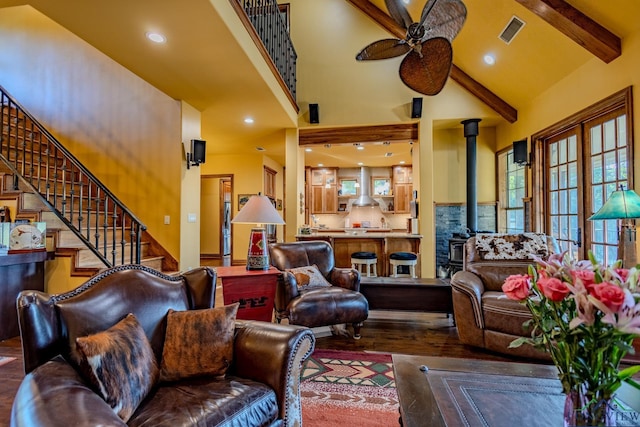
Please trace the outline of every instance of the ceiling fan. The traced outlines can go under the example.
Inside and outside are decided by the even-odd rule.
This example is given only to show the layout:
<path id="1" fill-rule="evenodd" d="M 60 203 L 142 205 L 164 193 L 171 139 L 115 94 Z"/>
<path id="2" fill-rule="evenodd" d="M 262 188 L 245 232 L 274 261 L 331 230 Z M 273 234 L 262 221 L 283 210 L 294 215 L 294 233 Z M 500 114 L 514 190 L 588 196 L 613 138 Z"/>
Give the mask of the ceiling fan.
<path id="1" fill-rule="evenodd" d="M 442 90 L 448 78 L 452 63 L 452 49 L 451 42 L 460 31 L 466 19 L 466 7 L 461 0 L 428 0 L 423 9 L 419 22 L 413 22 L 402 0 L 385 0 L 386 6 L 392 18 L 401 26 L 407 30 L 405 39 L 392 38 L 379 40 L 368 45 L 355 56 L 358 61 L 388 59 L 406 54 L 400 66 L 399 73 L 401 79 L 405 85 L 418 92 L 427 95 L 436 95 Z"/>

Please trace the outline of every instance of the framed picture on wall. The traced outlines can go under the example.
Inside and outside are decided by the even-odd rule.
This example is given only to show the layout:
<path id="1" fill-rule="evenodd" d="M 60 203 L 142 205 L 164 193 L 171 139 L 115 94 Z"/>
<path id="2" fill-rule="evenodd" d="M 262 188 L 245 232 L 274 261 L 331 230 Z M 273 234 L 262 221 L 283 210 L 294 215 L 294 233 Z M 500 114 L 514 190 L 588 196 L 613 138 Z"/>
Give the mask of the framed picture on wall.
<path id="1" fill-rule="evenodd" d="M 248 201 L 252 194 L 239 194 L 238 197 L 238 211 L 240 211 Z"/>

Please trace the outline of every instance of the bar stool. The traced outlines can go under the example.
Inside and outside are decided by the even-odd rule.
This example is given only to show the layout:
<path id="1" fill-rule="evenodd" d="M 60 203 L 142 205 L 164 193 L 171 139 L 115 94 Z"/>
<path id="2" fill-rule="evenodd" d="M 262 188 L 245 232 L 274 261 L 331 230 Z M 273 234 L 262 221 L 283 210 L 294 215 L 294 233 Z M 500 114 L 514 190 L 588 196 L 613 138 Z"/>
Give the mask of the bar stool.
<path id="1" fill-rule="evenodd" d="M 390 262 L 392 271 L 392 277 L 407 277 L 416 278 L 415 267 L 417 263 L 417 254 L 409 252 L 395 252 L 389 255 Z M 398 274 L 398 270 L 400 266 L 409 266 L 410 274 Z"/>
<path id="2" fill-rule="evenodd" d="M 351 254 L 351 258 L 352 268 L 357 269 L 362 274 L 366 273 L 366 277 L 377 277 L 377 257 L 375 253 L 371 252 L 355 252 Z M 361 270 L 364 266 L 364 271 Z"/>

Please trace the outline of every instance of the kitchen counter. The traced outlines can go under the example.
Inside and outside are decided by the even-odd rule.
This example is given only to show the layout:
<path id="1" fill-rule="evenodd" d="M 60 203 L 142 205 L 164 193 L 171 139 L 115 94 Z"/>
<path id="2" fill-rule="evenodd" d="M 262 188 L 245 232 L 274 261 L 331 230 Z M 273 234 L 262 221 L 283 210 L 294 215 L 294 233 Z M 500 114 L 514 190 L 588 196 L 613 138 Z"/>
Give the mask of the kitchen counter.
<path id="1" fill-rule="evenodd" d="M 391 271 L 389 260 L 389 254 L 396 252 L 412 252 L 418 254 L 418 263 L 415 270 L 420 278 L 420 243 L 423 236 L 394 230 L 385 231 L 364 229 L 336 230 L 327 229 L 310 234 L 296 234 L 296 241 L 321 240 L 329 242 L 334 250 L 336 267 L 351 267 L 351 254 L 360 251 L 374 252 L 377 256 L 377 271 L 380 276 L 388 276 Z"/>

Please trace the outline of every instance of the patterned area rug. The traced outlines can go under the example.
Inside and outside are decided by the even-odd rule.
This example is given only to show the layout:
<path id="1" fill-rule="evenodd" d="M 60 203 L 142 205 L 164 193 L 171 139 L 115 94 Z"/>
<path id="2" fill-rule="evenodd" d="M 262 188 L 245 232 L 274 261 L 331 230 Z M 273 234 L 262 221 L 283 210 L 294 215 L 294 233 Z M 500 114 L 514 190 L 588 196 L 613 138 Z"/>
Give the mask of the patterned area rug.
<path id="1" fill-rule="evenodd" d="M 16 359 L 17 358 L 12 357 L 8 357 L 0 356 L 0 366 L 4 365 Z"/>
<path id="2" fill-rule="evenodd" d="M 303 366 L 301 388 L 303 423 L 307 427 L 345 426 L 352 427 L 397 426 L 399 417 L 398 399 L 393 375 L 391 355 L 387 354 L 325 350 L 316 350 Z"/>

